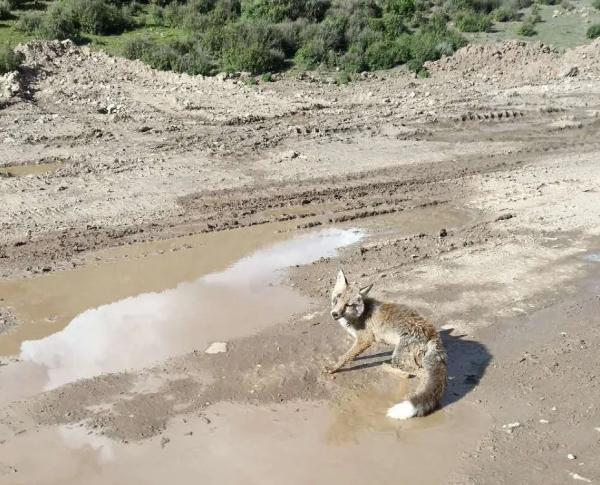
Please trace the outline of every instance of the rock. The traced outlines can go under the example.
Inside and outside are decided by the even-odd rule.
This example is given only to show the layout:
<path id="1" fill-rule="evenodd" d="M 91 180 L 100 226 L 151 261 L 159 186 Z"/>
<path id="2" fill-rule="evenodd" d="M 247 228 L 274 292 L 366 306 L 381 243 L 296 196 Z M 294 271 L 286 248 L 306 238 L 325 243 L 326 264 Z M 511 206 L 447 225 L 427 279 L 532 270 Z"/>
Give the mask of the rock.
<path id="1" fill-rule="evenodd" d="M 440 231 L 439 236 L 442 237 L 446 237 L 448 234 L 446 229 L 444 228 L 443 227 Z"/>
<path id="2" fill-rule="evenodd" d="M 544 424 L 548 424 L 549 422 L 549 421 L 545 419 L 541 419 L 540 418 L 539 423 Z"/>
<path id="3" fill-rule="evenodd" d="M 511 213 L 507 213 L 499 216 L 495 219 L 495 221 L 499 221 L 508 220 L 514 217 L 515 217 L 515 215 Z"/>
<path id="4" fill-rule="evenodd" d="M 164 448 L 170 441 L 170 439 L 166 437 L 162 437 L 160 442 L 161 448 Z"/>
<path id="5" fill-rule="evenodd" d="M 572 472 L 570 472 L 570 476 L 575 480 L 583 481 L 587 483 L 592 483 L 592 481 L 591 480 L 580 475 L 576 473 Z"/>
<path id="6" fill-rule="evenodd" d="M 567 456 L 568 459 L 571 460 L 575 460 L 576 458 L 576 456 L 572 454 L 569 453 Z"/>
<path id="7" fill-rule="evenodd" d="M 560 77 L 575 77 L 579 74 L 579 70 L 578 66 L 571 66 L 566 68 L 560 73 Z"/>
<path id="8" fill-rule="evenodd" d="M 224 353 L 227 352 L 227 343 L 225 342 L 213 342 L 205 351 L 205 353 L 210 354 Z"/>
<path id="9" fill-rule="evenodd" d="M 514 429 L 521 427 L 521 423 L 519 422 L 515 422 L 507 424 L 506 424 L 501 427 L 508 433 L 512 433 Z"/>

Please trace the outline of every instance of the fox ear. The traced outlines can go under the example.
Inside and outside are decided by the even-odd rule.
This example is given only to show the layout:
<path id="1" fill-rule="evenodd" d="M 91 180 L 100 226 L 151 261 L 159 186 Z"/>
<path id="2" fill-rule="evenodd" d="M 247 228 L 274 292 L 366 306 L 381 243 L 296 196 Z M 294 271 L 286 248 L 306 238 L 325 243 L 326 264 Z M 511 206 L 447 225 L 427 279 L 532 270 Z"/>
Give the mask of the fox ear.
<path id="1" fill-rule="evenodd" d="M 370 284 L 370 285 L 363 287 L 359 289 L 359 293 L 361 296 L 365 296 L 369 293 L 373 286 L 373 284 Z"/>
<path id="2" fill-rule="evenodd" d="M 340 269 L 337 275 L 336 284 L 335 282 L 334 290 L 337 291 L 341 291 L 347 287 L 348 283 L 348 282 L 343 271 Z"/>

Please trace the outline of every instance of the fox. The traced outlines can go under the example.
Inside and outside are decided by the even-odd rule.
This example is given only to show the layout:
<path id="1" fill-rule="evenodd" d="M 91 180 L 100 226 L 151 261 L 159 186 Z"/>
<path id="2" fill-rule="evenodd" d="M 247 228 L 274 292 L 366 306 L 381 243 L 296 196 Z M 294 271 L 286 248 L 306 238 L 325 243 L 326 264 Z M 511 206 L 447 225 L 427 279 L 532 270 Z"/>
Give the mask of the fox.
<path id="1" fill-rule="evenodd" d="M 422 374 L 417 390 L 407 399 L 389 408 L 386 415 L 390 418 L 402 420 L 426 415 L 438 407 L 447 387 L 447 357 L 440 335 L 432 323 L 410 307 L 400 304 L 383 302 L 368 296 L 374 284 L 359 288 L 356 284 L 349 284 L 344 272 L 340 268 L 331 296 L 331 315 L 355 340 L 348 351 L 339 358 L 333 367 L 325 367 L 326 372 L 332 374 L 339 371 L 342 367 L 353 360 L 375 343 L 382 343 L 394 346 L 391 363 L 385 364 L 389 370 L 397 372 L 405 377 L 410 377 L 413 372 L 421 370 Z"/>

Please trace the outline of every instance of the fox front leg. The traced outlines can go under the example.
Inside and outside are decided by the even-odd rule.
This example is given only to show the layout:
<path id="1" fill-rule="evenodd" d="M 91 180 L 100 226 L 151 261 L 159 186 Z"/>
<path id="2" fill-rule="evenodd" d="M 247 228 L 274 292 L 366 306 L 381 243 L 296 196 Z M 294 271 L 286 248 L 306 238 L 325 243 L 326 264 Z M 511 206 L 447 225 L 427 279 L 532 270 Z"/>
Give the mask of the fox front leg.
<path id="1" fill-rule="evenodd" d="M 368 340 L 356 339 L 351 347 L 337 362 L 334 367 L 325 369 L 328 373 L 332 374 L 338 371 L 346 364 L 354 359 L 370 347 L 372 342 Z"/>

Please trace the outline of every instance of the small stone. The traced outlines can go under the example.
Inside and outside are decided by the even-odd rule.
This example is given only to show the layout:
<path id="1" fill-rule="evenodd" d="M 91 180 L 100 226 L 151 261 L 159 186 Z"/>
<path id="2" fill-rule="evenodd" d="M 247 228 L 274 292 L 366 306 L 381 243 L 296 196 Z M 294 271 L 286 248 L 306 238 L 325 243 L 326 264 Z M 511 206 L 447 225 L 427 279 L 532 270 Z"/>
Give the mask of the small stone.
<path id="1" fill-rule="evenodd" d="M 515 422 L 507 424 L 506 424 L 502 426 L 504 430 L 508 433 L 512 433 L 515 428 L 521 427 L 521 423 L 519 422 Z"/>
<path id="2" fill-rule="evenodd" d="M 171 440 L 167 437 L 163 437 L 160 442 L 161 448 L 164 448 L 170 441 Z"/>
<path id="3" fill-rule="evenodd" d="M 570 476 L 575 480 L 583 481 L 587 483 L 592 483 L 592 481 L 591 480 L 580 475 L 576 473 L 572 472 L 571 471 Z"/>
<path id="4" fill-rule="evenodd" d="M 575 460 L 576 458 L 576 456 L 572 454 L 569 453 L 567 456 L 568 459 L 571 460 Z"/>
<path id="5" fill-rule="evenodd" d="M 541 419 L 540 418 L 539 423 L 544 424 L 548 424 L 549 422 L 549 421 L 545 419 Z"/>
<path id="6" fill-rule="evenodd" d="M 443 227 L 440 231 L 439 236 L 442 237 L 446 237 L 448 234 L 446 229 L 444 228 Z"/>
<path id="7" fill-rule="evenodd" d="M 205 353 L 210 354 L 224 353 L 227 352 L 227 343 L 225 342 L 213 342 L 205 351 Z"/>

